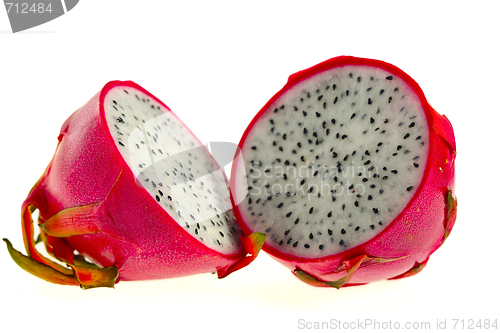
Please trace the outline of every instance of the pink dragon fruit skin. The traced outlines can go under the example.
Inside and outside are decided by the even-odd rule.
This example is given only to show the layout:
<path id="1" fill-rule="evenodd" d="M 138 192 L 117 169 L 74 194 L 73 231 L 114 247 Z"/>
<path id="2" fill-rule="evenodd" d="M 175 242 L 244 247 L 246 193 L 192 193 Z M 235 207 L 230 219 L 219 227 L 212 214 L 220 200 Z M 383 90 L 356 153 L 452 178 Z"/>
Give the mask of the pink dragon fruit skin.
<path id="1" fill-rule="evenodd" d="M 79 285 L 83 288 L 114 285 L 118 281 L 168 278 L 215 271 L 222 277 L 250 263 L 259 250 L 256 239 L 244 237 L 239 240 L 240 230 L 236 230 L 233 235 L 234 247 L 224 253 L 208 246 L 188 233 L 154 198 L 140 183 L 118 150 L 105 116 L 105 99 L 110 91 L 118 89 L 141 92 L 167 113 L 171 112 L 167 106 L 141 87 L 130 81 L 114 81 L 109 83 L 89 101 L 68 118 L 61 129 L 55 154 L 41 178 L 33 188 L 22 206 L 23 234 L 27 257 L 18 252 L 6 241 L 13 259 L 24 269 L 48 281 L 62 284 Z M 35 248 L 33 221 L 31 215 L 35 209 L 39 209 L 41 234 L 48 252 L 69 266 L 64 267 L 42 256 Z M 85 262 L 80 255 L 75 256 L 74 249 L 93 263 Z"/>
<path id="2" fill-rule="evenodd" d="M 456 146 L 452 126 L 446 116 L 440 115 L 429 105 L 420 87 L 411 77 L 395 66 L 381 61 L 345 56 L 330 59 L 315 66 L 292 75 L 285 86 L 268 102 L 254 118 L 243 135 L 239 144 L 240 150 L 233 164 L 231 178 L 231 189 L 235 215 L 245 233 L 249 234 L 259 229 L 259 223 L 251 220 L 245 212 L 249 209 L 244 196 L 239 194 L 246 185 L 241 179 L 241 174 L 248 173 L 250 159 L 258 159 L 258 152 L 293 161 L 294 154 L 287 155 L 287 149 L 281 156 L 279 151 L 273 152 L 262 151 L 268 147 L 257 145 L 266 141 L 265 132 L 257 126 L 273 126 L 270 136 L 281 139 L 273 131 L 278 121 L 270 116 L 281 112 L 279 99 L 294 87 L 329 70 L 346 66 L 362 66 L 380 69 L 400 78 L 409 85 L 420 101 L 424 111 L 429 130 L 429 151 L 421 182 L 401 213 L 382 231 L 367 241 L 343 251 L 321 257 L 308 257 L 306 250 L 299 254 L 278 250 L 283 241 L 278 245 L 279 238 L 273 243 L 269 233 L 262 249 L 288 268 L 301 280 L 314 286 L 338 288 L 348 286 L 363 284 L 383 279 L 395 279 L 410 276 L 420 272 L 427 262 L 430 255 L 442 245 L 453 227 L 456 217 L 456 201 L 454 187 L 455 174 L 454 169 Z M 267 225 L 279 230 L 280 219 L 273 220 L 274 216 L 268 215 L 264 214 L 260 219 L 276 221 Z M 253 131 L 260 131 L 259 140 L 245 142 Z M 293 123 L 293 118 L 284 117 L 287 126 Z M 289 202 L 289 214 L 296 213 Z M 251 207 L 256 214 L 255 197 Z M 313 109 L 303 108 L 313 115 Z M 307 239 L 308 230 L 301 239 Z M 332 211 L 336 206 L 330 202 Z M 297 208 L 301 201 L 297 198 Z M 280 205 L 274 211 L 279 211 Z M 268 181 L 272 185 L 274 180 Z"/>

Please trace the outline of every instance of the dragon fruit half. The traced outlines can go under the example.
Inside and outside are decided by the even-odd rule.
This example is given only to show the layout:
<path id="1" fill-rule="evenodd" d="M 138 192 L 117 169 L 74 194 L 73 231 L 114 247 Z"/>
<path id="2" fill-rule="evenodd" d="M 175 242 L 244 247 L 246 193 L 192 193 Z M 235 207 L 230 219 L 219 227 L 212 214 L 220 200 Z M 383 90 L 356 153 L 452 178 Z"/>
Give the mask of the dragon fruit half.
<path id="1" fill-rule="evenodd" d="M 421 89 L 415 81 L 397 67 L 381 61 L 343 56 L 328 60 L 291 76 L 285 86 L 258 113 L 246 130 L 239 144 L 239 150 L 232 167 L 231 190 L 235 216 L 246 234 L 260 232 L 268 234 L 263 249 L 290 269 L 301 280 L 315 286 L 339 287 L 366 283 L 377 280 L 406 277 L 418 273 L 425 265 L 430 255 L 441 246 L 453 227 L 456 216 L 456 200 L 454 190 L 454 167 L 456 148 L 452 126 L 446 117 L 438 114 L 428 103 Z"/>
<path id="2" fill-rule="evenodd" d="M 11 257 L 25 270 L 48 281 L 61 284 L 79 285 L 83 288 L 103 286 L 112 287 L 118 280 L 140 280 L 172 277 L 216 271 L 221 278 L 250 263 L 258 253 L 264 236 L 258 233 L 245 238 L 235 220 L 230 201 L 227 178 L 206 148 L 170 110 L 167 106 L 134 82 L 113 81 L 108 84 L 63 124 L 54 157 L 40 179 L 32 189 L 22 207 L 23 238 L 28 256 L 21 255 L 5 238 Z M 40 238 L 44 241 L 48 253 L 66 264 L 62 265 L 41 255 L 36 249 L 32 213 L 39 209 Z"/>

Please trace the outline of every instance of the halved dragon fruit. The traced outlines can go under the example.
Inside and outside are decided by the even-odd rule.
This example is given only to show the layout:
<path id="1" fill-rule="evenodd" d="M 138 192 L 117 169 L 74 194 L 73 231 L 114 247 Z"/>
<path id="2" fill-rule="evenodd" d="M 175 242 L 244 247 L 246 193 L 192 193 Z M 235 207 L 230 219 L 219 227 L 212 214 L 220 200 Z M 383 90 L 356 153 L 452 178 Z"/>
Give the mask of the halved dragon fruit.
<path id="1" fill-rule="evenodd" d="M 205 147 L 171 111 L 167 106 L 134 82 L 113 81 L 108 84 L 63 124 L 54 157 L 22 206 L 23 234 L 28 257 L 13 249 L 11 243 L 6 240 L 11 256 L 22 268 L 50 282 L 84 287 L 113 286 L 118 280 L 139 280 L 164 278 L 216 271 L 221 278 L 250 263 L 257 255 L 263 240 L 260 234 L 244 237 L 234 218 L 225 174 Z M 49 253 L 69 266 L 65 267 L 41 255 L 35 247 L 32 213 L 39 209 L 40 235 Z"/>
<path id="2" fill-rule="evenodd" d="M 456 200 L 454 194 L 455 141 L 452 127 L 447 118 L 436 113 L 415 81 L 397 67 L 381 61 L 343 56 L 328 60 L 291 76 L 286 84 L 262 109 L 250 123 L 239 144 L 240 150 L 232 166 L 231 188 L 236 218 L 247 234 L 257 231 L 268 234 L 263 249 L 294 272 L 301 280 L 316 286 L 339 287 L 413 275 L 422 269 L 430 256 L 444 241 L 452 229 L 456 216 Z"/>

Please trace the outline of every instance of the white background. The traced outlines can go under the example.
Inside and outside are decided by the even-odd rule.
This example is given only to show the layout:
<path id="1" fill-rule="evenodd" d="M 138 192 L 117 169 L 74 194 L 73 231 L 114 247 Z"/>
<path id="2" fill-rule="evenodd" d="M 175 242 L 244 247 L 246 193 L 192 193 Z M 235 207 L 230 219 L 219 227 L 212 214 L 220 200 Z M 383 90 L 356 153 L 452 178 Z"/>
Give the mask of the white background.
<path id="1" fill-rule="evenodd" d="M 220 281 L 211 274 L 157 281 L 119 283 L 116 288 L 87 290 L 50 284 L 25 273 L 12 262 L 4 246 L 0 244 L 0 296 L 4 309 L 0 313 L 0 326 L 20 325 L 44 332 L 51 330 L 85 331 L 168 332 L 188 329 L 249 332 L 302 331 L 300 323 L 336 320 L 346 321 L 372 319 L 386 325 L 391 321 L 403 323 L 447 321 L 447 329 L 451 330 L 454 318 L 468 320 L 500 319 L 498 303 L 499 181 L 498 135 L 500 131 L 500 65 L 498 9 L 495 1 L 307 1 L 190 1 L 164 1 L 82 0 L 71 12 L 53 21 L 19 34 L 11 34 L 6 12 L 0 8 L 1 185 L 1 210 L 0 238 L 8 237 L 17 249 L 23 249 L 20 222 L 20 205 L 51 159 L 60 127 L 66 118 L 95 94 L 107 81 L 132 79 L 163 100 L 203 141 L 227 141 L 237 143 L 250 120 L 272 95 L 282 87 L 290 74 L 341 54 L 380 59 L 394 64 L 410 74 L 421 86 L 430 102 L 438 112 L 446 114 L 454 126 L 458 145 L 457 170 L 458 217 L 455 228 L 442 248 L 435 253 L 422 273 L 412 278 L 338 290 L 311 287 L 298 281 L 289 271 L 262 253 L 252 265 Z"/>

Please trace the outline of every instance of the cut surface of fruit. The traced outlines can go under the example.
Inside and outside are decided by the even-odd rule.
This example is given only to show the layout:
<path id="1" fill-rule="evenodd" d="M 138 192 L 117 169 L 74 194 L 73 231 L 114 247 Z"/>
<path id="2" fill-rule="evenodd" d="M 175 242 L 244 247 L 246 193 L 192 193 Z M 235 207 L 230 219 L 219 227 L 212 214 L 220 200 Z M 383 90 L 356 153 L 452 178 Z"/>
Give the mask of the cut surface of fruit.
<path id="1" fill-rule="evenodd" d="M 282 252 L 314 258 L 335 254 L 364 243 L 382 231 L 406 206 L 421 183 L 429 149 L 429 130 L 425 113 L 417 95 L 402 79 L 384 70 L 368 66 L 347 66 L 334 68 L 302 81 L 279 97 L 260 116 L 243 142 L 242 153 L 245 162 L 235 175 L 237 182 L 246 184 L 237 195 L 241 215 L 251 229 L 268 233 L 268 244 Z"/>
<path id="2" fill-rule="evenodd" d="M 235 221 L 229 196 L 228 185 L 223 171 L 214 160 L 206 148 L 171 111 L 144 93 L 132 87 L 116 87 L 108 92 L 104 101 L 106 121 L 115 143 L 122 156 L 133 172 L 138 181 L 168 214 L 181 226 L 194 237 L 209 247 L 223 253 L 230 254 L 242 250 L 238 239 L 242 234 Z"/>

